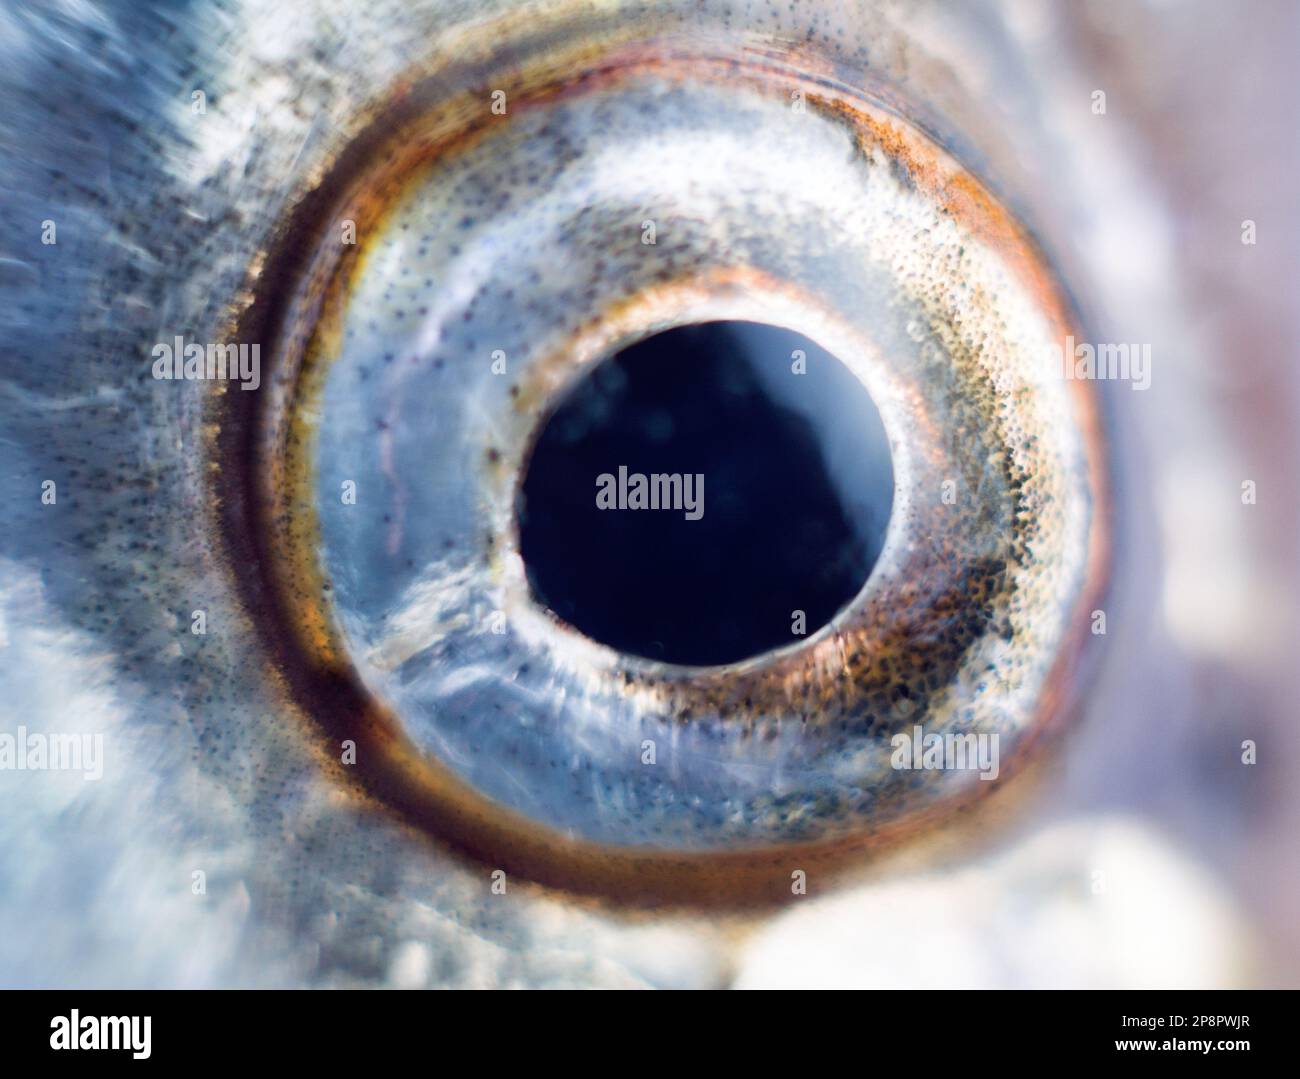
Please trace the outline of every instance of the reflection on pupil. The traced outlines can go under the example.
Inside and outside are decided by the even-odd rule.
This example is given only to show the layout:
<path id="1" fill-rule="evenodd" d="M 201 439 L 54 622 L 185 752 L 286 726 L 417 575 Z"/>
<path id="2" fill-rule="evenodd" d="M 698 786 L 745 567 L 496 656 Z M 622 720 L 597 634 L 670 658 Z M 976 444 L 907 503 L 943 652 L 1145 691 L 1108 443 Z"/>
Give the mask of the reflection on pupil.
<path id="1" fill-rule="evenodd" d="M 878 413 L 862 382 L 837 359 L 804 336 L 778 327 L 746 322 L 712 322 L 675 328 L 637 342 L 596 366 L 567 395 L 542 429 L 526 467 L 518 507 L 521 553 L 532 590 L 540 601 L 586 636 L 629 654 L 680 664 L 714 665 L 752 657 L 815 633 L 860 591 L 880 551 L 892 501 L 893 477 L 887 439 Z"/>

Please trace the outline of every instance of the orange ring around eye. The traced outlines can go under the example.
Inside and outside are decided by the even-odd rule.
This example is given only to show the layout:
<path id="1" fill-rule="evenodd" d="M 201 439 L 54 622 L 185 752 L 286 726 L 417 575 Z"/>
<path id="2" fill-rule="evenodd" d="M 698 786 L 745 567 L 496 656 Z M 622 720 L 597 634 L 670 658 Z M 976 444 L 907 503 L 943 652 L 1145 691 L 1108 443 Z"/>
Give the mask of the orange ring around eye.
<path id="1" fill-rule="evenodd" d="M 300 406 L 319 395 L 326 357 L 336 352 L 341 313 L 351 280 L 363 271 L 367 248 L 331 243 L 337 221 L 355 220 L 359 239 L 375 234 L 397 196 L 430 161 L 460 152 L 487 134 L 495 122 L 472 89 L 448 98 L 444 87 L 476 73 L 472 64 L 456 78 L 442 70 L 414 79 L 304 194 L 285 230 L 250 273 L 250 301 L 232 315 L 232 339 L 271 342 L 267 392 L 248 395 L 215 390 L 211 402 L 211 460 L 227 463 L 213 474 L 212 520 L 233 542 L 231 568 L 268 657 L 298 708 L 332 742 L 351 738 L 357 745 L 355 774 L 323 753 L 337 774 L 420 828 L 487 864 L 555 887 L 633 902 L 764 903 L 787 897 L 793 869 L 832 876 L 851 867 L 868 852 L 888 849 L 987 797 L 966 794 L 895 821 L 827 841 L 734 850 L 675 851 L 616 847 L 573 838 L 492 801 L 413 745 L 397 717 L 367 689 L 347 653 L 330 613 L 310 505 L 310 439 Z M 727 55 L 710 43 L 624 41 L 594 52 L 589 44 L 550 50 L 515 75 L 512 109 L 523 112 L 648 69 L 665 78 L 717 80 L 804 90 L 809 106 L 849 126 L 862 148 L 883 152 L 970 233 L 995 250 L 1063 338 L 1078 326 L 1059 285 L 1022 227 L 982 185 L 893 109 L 835 81 L 828 68 L 806 55 Z M 1038 705 L 1032 733 L 1006 770 L 1020 772 L 1035 757 L 1027 748 L 1057 730 L 1073 704 L 1088 612 L 1097 605 L 1108 575 L 1109 497 L 1101 415 L 1094 387 L 1079 381 L 1070 385 L 1087 461 L 1088 494 L 1093 507 L 1085 579 Z"/>

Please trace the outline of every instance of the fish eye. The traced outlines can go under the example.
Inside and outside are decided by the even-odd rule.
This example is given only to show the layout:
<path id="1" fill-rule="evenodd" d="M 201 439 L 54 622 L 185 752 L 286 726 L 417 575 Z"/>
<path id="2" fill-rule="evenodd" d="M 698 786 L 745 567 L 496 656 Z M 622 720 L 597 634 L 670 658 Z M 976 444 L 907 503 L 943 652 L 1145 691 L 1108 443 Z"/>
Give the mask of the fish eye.
<path id="1" fill-rule="evenodd" d="M 8 5 L 0 15 L 5 245 L 0 253 L 6 522 L 0 553 L 5 912 L 0 968 L 11 985 L 1279 984 L 1293 978 L 1294 801 L 1286 772 L 1295 596 L 1290 300 L 1290 152 L 1285 13 L 1004 3 L 454 0 L 202 0 L 165 13 L 130 5 Z M 1250 58 L 1233 79 L 1205 79 L 1227 49 Z"/>
<path id="2" fill-rule="evenodd" d="M 753 48 L 746 40 L 652 40 L 586 28 L 578 36 L 508 42 L 472 63 L 419 70 L 298 198 L 230 324 L 231 339 L 263 343 L 263 392 L 216 392 L 209 401 L 212 513 L 239 549 L 235 582 L 265 650 L 331 758 L 354 746 L 347 776 L 407 820 L 478 858 L 558 887 L 622 897 L 751 900 L 788 890 L 792 871 L 839 868 L 937 825 L 1018 775 L 1068 714 L 1107 565 L 1107 494 L 1099 409 L 1092 388 L 1049 359 L 1079 327 L 1064 289 L 1022 222 L 885 87 L 860 90 L 806 48 Z M 926 768 L 933 748 L 970 755 L 965 767 Z"/>

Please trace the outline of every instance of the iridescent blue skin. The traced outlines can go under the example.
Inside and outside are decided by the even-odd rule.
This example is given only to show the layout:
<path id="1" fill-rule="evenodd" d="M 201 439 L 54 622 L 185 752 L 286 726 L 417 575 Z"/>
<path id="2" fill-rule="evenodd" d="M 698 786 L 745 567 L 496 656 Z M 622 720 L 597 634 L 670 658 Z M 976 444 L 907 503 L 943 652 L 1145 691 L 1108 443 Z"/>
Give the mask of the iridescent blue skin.
<path id="1" fill-rule="evenodd" d="M 126 6 L 98 21 L 8 10 L 0 23 L 5 304 L 4 493 L 11 512 L 1 568 L 4 728 L 104 731 L 109 755 L 104 780 L 5 772 L 0 874 L 0 940 L 0 982 L 55 984 L 710 984 L 722 982 L 752 916 L 631 913 L 512 877 L 505 896 L 491 891 L 492 870 L 406 823 L 345 770 L 266 652 L 238 583 L 255 568 L 230 560 L 235 541 L 212 525 L 213 483 L 239 462 L 213 454 L 211 386 L 153 381 L 148 350 L 175 335 L 215 340 L 244 306 L 295 199 L 315 187 L 447 28 L 460 27 L 446 54 L 465 60 L 501 40 L 465 23 L 504 10 L 507 24 L 538 26 L 508 5 L 318 4 L 277 14 L 232 4 L 191 5 L 169 15 Z M 398 330 L 377 269 L 388 232 L 362 237 L 370 262 L 354 287 L 379 289 L 356 354 L 345 348 L 324 384 L 314 502 L 337 509 L 338 477 L 408 513 L 398 527 L 433 544 L 448 529 L 464 530 L 454 555 L 425 549 L 409 568 L 389 556 L 392 522 L 370 509 L 360 521 L 321 515 L 322 556 L 365 683 L 390 701 L 417 745 L 436 751 L 466 734 L 451 723 L 509 700 L 510 724 L 480 729 L 482 756 L 443 762 L 517 812 L 606 845 L 705 849 L 861 833 L 882 809 L 938 797 L 883 771 L 869 798 L 847 801 L 829 773 L 888 735 L 898 715 L 843 732 L 834 721 L 865 714 L 845 685 L 889 699 L 905 675 L 801 678 L 796 671 L 831 634 L 750 669 L 696 676 L 635 666 L 630 690 L 622 667 L 526 608 L 511 559 L 508 507 L 518 464 L 545 399 L 572 372 L 540 363 L 539 315 L 555 340 L 652 272 L 639 245 L 560 291 L 556 253 L 574 234 L 517 235 L 507 262 L 484 261 L 553 300 L 535 311 L 497 285 L 468 322 L 454 322 L 388 399 L 357 373 Z M 953 12 L 796 4 L 786 10 L 701 13 L 695 5 L 663 6 L 654 30 L 745 32 L 792 42 L 909 103 L 1064 251 L 1067 175 L 1053 173 L 1051 116 L 1015 126 L 984 114 L 990 96 L 1023 118 L 1043 87 L 1038 55 L 977 8 Z M 916 346 L 928 339 L 880 276 L 815 273 L 810 257 L 828 249 L 810 205 L 832 194 L 808 190 L 808 229 L 764 233 L 798 207 L 756 178 L 752 189 L 719 188 L 720 209 L 662 233 L 655 255 L 698 267 L 722 222 L 734 223 L 726 248 L 831 293 L 824 323 L 854 340 L 843 311 Z M 917 505 L 952 473 L 976 478 L 985 468 L 949 456 L 954 415 L 986 420 L 997 408 L 971 377 L 972 397 L 926 396 L 937 421 L 912 461 Z M 599 791 L 499 767 L 492 740 L 517 745 L 528 715 L 564 718 L 529 753 L 593 751 L 607 775 Z M 645 736 L 668 744 L 699 738 L 768 769 L 747 785 L 736 823 L 737 787 L 680 755 L 673 783 L 647 782 L 634 752 Z M 713 124 L 720 140 L 745 119 L 764 129 L 794 119 L 759 93 L 701 89 L 657 117 L 668 131 Z M 959 503 L 934 540 L 942 568 L 989 550 L 1006 566 L 1010 537 L 975 531 L 980 506 L 1005 524 L 1012 502 L 1005 469 L 992 469 L 983 502 Z M 422 617 L 403 665 L 361 658 L 384 643 L 375 616 L 398 609 L 419 577 L 432 581 L 450 633 L 430 642 Z M 603 125 L 583 110 L 602 99 L 615 133 L 655 88 L 651 77 L 630 93 L 558 105 L 592 146 Z M 784 130 L 818 161 L 817 185 L 846 160 L 851 143 L 813 110 L 812 123 Z M 527 172 L 503 179 L 493 157 L 455 205 L 491 211 L 501 190 L 532 193 Z M 1059 447 L 1032 474 L 1060 477 L 1075 451 L 1069 426 L 1037 419 Z M 811 783 L 773 800 L 774 760 L 807 759 Z M 450 436 L 421 468 L 407 407 Z M 1021 671 L 1057 654 L 1060 631 L 1043 641 L 1015 632 Z M 484 375 L 493 348 L 539 376 L 531 385 Z M 406 252 L 393 269 L 420 281 L 452 238 L 442 233 L 426 257 Z M 449 640 L 486 672 L 450 685 Z M 902 361 L 919 386 L 937 356 L 915 346 Z M 972 653 L 938 642 L 946 685 Z M 397 443 L 391 468 L 370 423 L 378 410 Z M 1038 717 L 1029 700 L 1001 727 L 1009 740 Z M 1060 616 L 1069 605 L 1026 586 L 1014 594 Z M 511 633 L 483 635 L 485 608 L 507 610 Z M 638 792 L 637 813 L 608 814 L 617 790 Z M 895 410 L 896 454 L 919 436 Z M 600 352 L 603 324 L 585 326 L 587 360 Z M 803 715 L 827 731 L 814 750 L 802 737 Z M 460 300 L 436 289 L 428 304 L 458 315 Z M 1084 570 L 1070 560 L 1064 593 L 1079 591 Z M 38 243 L 43 220 L 56 221 L 58 244 Z M 630 204 L 609 222 L 637 234 Z M 40 504 L 42 480 L 58 483 L 57 504 Z M 197 609 L 207 614 L 206 636 L 189 632 Z M 763 292 L 766 312 L 795 301 Z M 455 425 L 468 401 L 480 423 Z M 748 696 L 753 721 L 729 715 Z M 206 112 L 193 111 L 193 89 L 206 91 Z M 501 542 L 486 551 L 480 520 Z M 779 139 L 751 151 L 779 157 Z M 447 591 L 460 570 L 466 595 Z"/>

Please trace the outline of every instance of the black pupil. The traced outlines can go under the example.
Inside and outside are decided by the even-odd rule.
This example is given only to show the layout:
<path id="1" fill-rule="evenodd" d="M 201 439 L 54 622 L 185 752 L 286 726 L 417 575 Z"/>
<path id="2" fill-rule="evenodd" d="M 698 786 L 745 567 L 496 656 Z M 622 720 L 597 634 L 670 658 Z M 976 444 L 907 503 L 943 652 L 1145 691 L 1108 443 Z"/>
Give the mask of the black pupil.
<path id="1" fill-rule="evenodd" d="M 528 463 L 517 506 L 521 553 L 531 588 L 542 603 L 589 638 L 637 656 L 686 665 L 715 665 L 745 659 L 797 641 L 823 627 L 859 592 L 880 552 L 893 497 L 893 471 L 883 423 L 865 387 L 839 360 L 807 338 L 790 330 L 749 322 L 712 322 L 674 328 L 637 342 L 594 367 L 566 396 L 542 429 Z"/>

